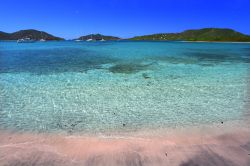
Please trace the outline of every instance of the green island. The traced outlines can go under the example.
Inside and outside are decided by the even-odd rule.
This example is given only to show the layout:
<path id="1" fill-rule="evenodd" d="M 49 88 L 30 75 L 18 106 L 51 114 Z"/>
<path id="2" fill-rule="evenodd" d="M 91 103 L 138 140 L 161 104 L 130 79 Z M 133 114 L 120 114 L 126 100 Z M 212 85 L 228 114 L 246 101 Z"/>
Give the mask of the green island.
<path id="1" fill-rule="evenodd" d="M 100 34 L 91 34 L 83 36 L 82 36 L 76 39 L 77 40 L 86 40 L 90 39 L 97 40 L 103 40 L 101 39 L 106 40 L 120 40 L 120 38 L 119 37 L 111 36 L 104 35 Z"/>
<path id="2" fill-rule="evenodd" d="M 50 40 L 64 40 L 63 38 L 57 37 L 50 34 L 46 32 L 42 31 L 35 30 L 33 29 L 28 29 L 26 30 L 22 30 L 15 32 L 11 33 L 1 32 L 0 30 L 0 40 L 17 40 L 23 38 L 30 38 L 34 40 L 36 40 L 45 39 L 49 41 Z"/>
<path id="3" fill-rule="evenodd" d="M 191 30 L 187 30 L 180 33 L 163 33 L 148 35 L 138 36 L 128 39 L 131 40 L 150 40 L 169 41 L 215 41 L 219 41 L 224 42 L 222 41 L 231 42 L 250 42 L 250 36 L 241 33 L 231 29 L 211 28 L 202 28 L 204 29 Z"/>

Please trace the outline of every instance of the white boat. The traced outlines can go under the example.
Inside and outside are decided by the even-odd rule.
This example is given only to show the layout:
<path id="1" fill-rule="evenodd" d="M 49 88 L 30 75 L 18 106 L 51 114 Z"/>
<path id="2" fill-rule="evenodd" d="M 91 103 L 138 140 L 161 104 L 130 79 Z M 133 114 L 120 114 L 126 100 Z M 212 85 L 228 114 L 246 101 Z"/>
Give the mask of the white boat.
<path id="1" fill-rule="evenodd" d="M 99 41 L 105 41 L 107 41 L 103 39 L 103 38 Z"/>
<path id="2" fill-rule="evenodd" d="M 85 40 L 84 39 L 82 36 L 81 38 L 75 40 L 76 42 L 80 42 Z"/>
<path id="3" fill-rule="evenodd" d="M 96 40 L 92 38 L 92 34 L 91 33 L 91 38 L 86 40 L 88 42 L 92 41 L 96 41 Z"/>
<path id="4" fill-rule="evenodd" d="M 17 43 L 31 43 L 35 42 L 35 40 L 28 38 L 21 38 L 23 39 L 19 39 L 18 38 Z"/>
<path id="5" fill-rule="evenodd" d="M 86 41 L 91 42 L 89 41 L 93 41 L 93 39 L 87 39 Z"/>
<path id="6" fill-rule="evenodd" d="M 41 30 L 41 37 L 40 42 L 45 42 L 46 41 L 43 37 L 43 33 L 42 35 L 43 32 Z"/>

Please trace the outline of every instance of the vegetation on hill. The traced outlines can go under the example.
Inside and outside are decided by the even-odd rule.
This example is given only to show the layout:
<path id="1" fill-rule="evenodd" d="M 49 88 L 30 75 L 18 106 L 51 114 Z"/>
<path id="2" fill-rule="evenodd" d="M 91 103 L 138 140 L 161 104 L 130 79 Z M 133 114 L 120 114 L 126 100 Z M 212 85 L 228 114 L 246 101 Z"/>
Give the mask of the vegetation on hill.
<path id="1" fill-rule="evenodd" d="M 101 39 L 108 40 L 118 40 L 121 38 L 113 36 L 108 36 L 100 34 L 90 34 L 88 35 L 79 37 L 78 40 L 84 40 L 91 39 L 91 38 L 95 40 L 103 40 Z"/>
<path id="2" fill-rule="evenodd" d="M 138 36 L 128 39 L 131 40 L 156 40 L 177 41 L 175 40 L 184 41 L 224 41 L 245 42 L 250 42 L 250 36 L 241 33 L 233 30 L 232 29 L 210 28 L 202 28 L 204 29 L 191 30 L 187 30 L 183 32 L 179 33 L 162 33 L 142 36 Z M 42 31 L 38 31 L 33 29 L 28 29 L 30 30 L 23 30 L 12 33 L 8 33 L 2 32 L 0 30 L 0 40 L 16 40 L 24 38 L 30 38 L 36 40 L 44 39 L 47 40 L 64 40 L 63 38 L 57 37 Z M 107 40 L 117 40 L 121 39 L 119 37 L 111 36 L 107 36 L 100 34 L 89 34 L 91 35 L 82 36 L 77 39 L 80 40 L 85 40 L 89 39 L 100 40 L 102 39 Z"/>
<path id="3" fill-rule="evenodd" d="M 235 31 L 231 29 L 210 28 L 203 28 L 205 29 L 191 30 L 187 30 L 183 32 L 179 33 L 164 33 L 156 34 L 141 36 L 137 36 L 130 39 L 131 40 L 172 40 L 191 41 L 230 41 L 245 42 L 250 41 L 250 37 L 249 35 L 245 35 L 239 32 Z"/>
<path id="4" fill-rule="evenodd" d="M 24 38 L 29 38 L 35 40 L 45 39 L 46 40 L 65 40 L 62 38 L 56 37 L 52 35 L 45 32 L 31 29 L 27 30 L 22 30 L 12 33 L 10 33 L 0 32 L 0 40 L 16 40 Z"/>
<path id="5" fill-rule="evenodd" d="M 0 40 L 8 40 L 9 36 L 9 34 L 4 32 L 0 31 Z"/>

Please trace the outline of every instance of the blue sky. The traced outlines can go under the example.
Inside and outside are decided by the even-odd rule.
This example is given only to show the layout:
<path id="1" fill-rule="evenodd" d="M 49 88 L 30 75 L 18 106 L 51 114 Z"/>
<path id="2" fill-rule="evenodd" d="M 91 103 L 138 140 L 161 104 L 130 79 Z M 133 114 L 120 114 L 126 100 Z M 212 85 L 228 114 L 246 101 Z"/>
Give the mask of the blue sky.
<path id="1" fill-rule="evenodd" d="M 85 35 L 91 33 L 100 33 L 108 35 L 112 35 L 126 38 L 132 36 L 164 32 L 179 32 L 188 29 L 194 29 L 208 27 L 232 28 L 243 33 L 250 34 L 250 0 L 1 0 L 0 7 L 0 31 L 11 32 L 23 29 L 34 29 L 43 30 L 55 35 L 66 38 L 75 38 L 81 35 Z"/>

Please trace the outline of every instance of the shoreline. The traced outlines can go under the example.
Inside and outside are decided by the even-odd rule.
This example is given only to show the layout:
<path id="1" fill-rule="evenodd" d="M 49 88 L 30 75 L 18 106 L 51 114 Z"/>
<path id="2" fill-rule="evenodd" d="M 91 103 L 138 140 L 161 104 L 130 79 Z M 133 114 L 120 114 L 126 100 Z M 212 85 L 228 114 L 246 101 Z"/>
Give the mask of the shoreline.
<path id="1" fill-rule="evenodd" d="M 196 135 L 201 134 L 217 135 L 219 134 L 221 135 L 227 133 L 233 132 L 239 129 L 242 130 L 248 130 L 248 123 L 247 118 L 243 118 L 239 119 L 222 121 L 207 123 L 200 124 L 188 125 L 167 126 L 163 128 L 144 128 L 136 129 L 132 130 L 131 128 L 127 129 L 125 125 L 124 128 L 125 129 L 109 130 L 98 132 L 92 132 L 88 130 L 86 131 L 74 131 L 70 132 L 66 130 L 40 131 L 25 130 L 19 131 L 17 129 L 5 128 L 0 128 L 0 133 L 9 133 L 35 135 L 58 135 L 64 137 L 94 138 L 107 139 L 116 139 L 147 138 L 162 138 L 171 136 L 176 135 L 187 135 L 191 132 Z M 245 116 L 249 117 L 247 114 Z"/>

